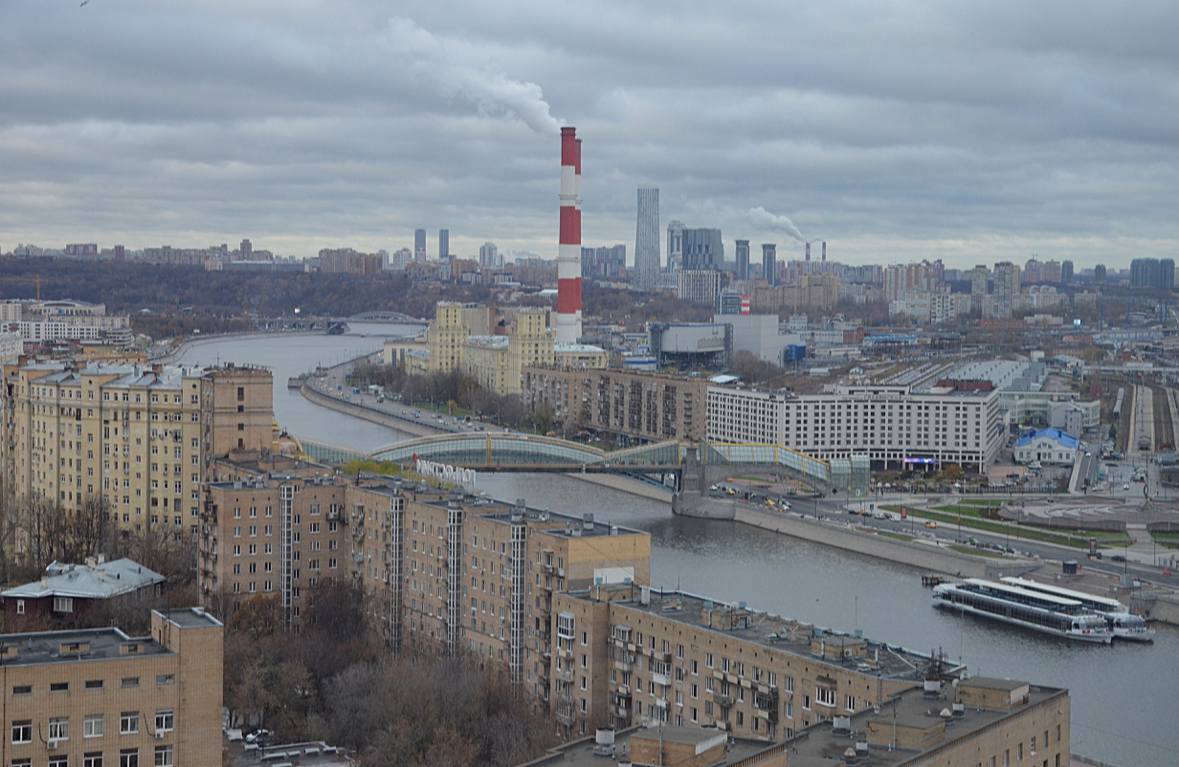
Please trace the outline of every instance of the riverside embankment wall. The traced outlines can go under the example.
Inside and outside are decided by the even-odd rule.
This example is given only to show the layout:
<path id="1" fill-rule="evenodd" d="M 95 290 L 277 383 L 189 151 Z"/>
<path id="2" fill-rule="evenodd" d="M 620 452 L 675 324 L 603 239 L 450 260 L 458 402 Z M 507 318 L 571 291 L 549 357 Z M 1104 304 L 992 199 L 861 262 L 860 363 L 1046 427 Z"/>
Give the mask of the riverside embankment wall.
<path id="1" fill-rule="evenodd" d="M 816 543 L 938 573 L 968 577 L 984 577 L 988 564 L 983 559 L 958 553 L 929 544 L 913 543 L 885 538 L 841 527 L 831 523 L 775 512 L 765 512 L 738 505 L 735 514 L 735 521 Z M 1019 563 L 1012 561 L 1012 567 L 1017 567 Z"/>
<path id="2" fill-rule="evenodd" d="M 308 400 L 316 404 L 332 410 L 375 423 L 409 434 L 422 437 L 450 433 L 443 430 L 435 429 L 423 423 L 418 419 L 402 417 L 390 413 L 377 411 L 362 405 L 341 400 L 318 391 L 305 383 L 300 389 L 300 393 Z"/>

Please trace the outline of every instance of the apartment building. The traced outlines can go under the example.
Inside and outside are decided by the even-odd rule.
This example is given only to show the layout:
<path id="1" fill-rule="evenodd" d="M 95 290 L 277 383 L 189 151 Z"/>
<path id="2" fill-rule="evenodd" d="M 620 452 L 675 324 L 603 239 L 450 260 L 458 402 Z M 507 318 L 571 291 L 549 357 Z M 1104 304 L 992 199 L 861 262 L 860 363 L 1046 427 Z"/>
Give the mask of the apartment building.
<path id="1" fill-rule="evenodd" d="M 906 386 L 875 385 L 841 386 L 832 394 L 802 395 L 711 385 L 707 392 L 707 439 L 714 442 L 779 444 L 824 460 L 844 459 L 854 455 L 868 455 L 874 467 L 896 469 L 939 469 L 954 463 L 967 470 L 983 473 L 1000 450 L 1003 434 L 998 391 L 967 391 L 935 386 L 927 392 L 915 392 Z"/>
<path id="2" fill-rule="evenodd" d="M 0 739 L 0 759 L 6 765 L 48 765 L 52 767 L 117 765 L 123 767 L 220 764 L 223 672 L 223 625 L 203 611 L 195 608 L 152 612 L 150 637 L 130 637 L 116 627 L 0 636 L 5 668 L 4 709 L 10 736 Z"/>
<path id="3" fill-rule="evenodd" d="M 799 745 L 792 753 L 814 755 L 804 746 L 839 729 L 844 739 L 839 750 L 824 752 L 829 758 L 859 741 L 881 746 L 893 743 L 905 750 L 904 758 L 881 764 L 959 764 L 943 759 L 947 747 L 978 760 L 975 749 L 998 756 L 1007 748 L 1012 766 L 1032 754 L 1052 760 L 1068 756 L 1070 710 L 1067 690 L 1034 687 L 1025 682 L 978 678 L 964 680 L 961 667 L 859 636 L 833 632 L 747 608 L 681 592 L 612 585 L 554 595 L 555 666 L 551 693 L 555 717 L 568 734 L 587 734 L 600 727 L 623 731 L 638 724 L 655 723 L 676 727 L 721 729 L 740 741 L 789 742 Z M 895 742 L 891 707 L 897 707 Z M 853 723 L 861 735 L 849 739 Z M 948 722 L 939 709 L 952 709 Z M 934 699 L 939 701 L 933 715 L 928 713 Z M 887 757 L 873 750 L 873 759 Z"/>
<path id="4" fill-rule="evenodd" d="M 200 590 L 205 606 L 228 617 L 254 594 L 279 597 L 291 631 L 301 630 L 310 591 L 321 578 L 349 578 L 364 590 L 366 617 L 394 652 L 404 646 L 469 652 L 507 666 L 516 681 L 543 702 L 549 696 L 552 594 L 568 588 L 585 589 L 596 583 L 650 582 L 650 534 L 530 508 L 522 500 L 512 504 L 386 479 L 350 483 L 335 475 L 299 476 L 283 472 L 206 485 L 200 544 Z"/>
<path id="5" fill-rule="evenodd" d="M 556 422 L 564 424 L 566 430 L 579 431 L 586 429 L 648 441 L 676 439 L 695 441 L 703 439 L 705 434 L 704 405 L 708 381 L 702 378 L 612 369 L 580 370 L 534 367 L 525 367 L 522 373 L 521 396 L 525 407 L 531 411 L 546 406 L 551 407 Z"/>
<path id="6" fill-rule="evenodd" d="M 4 438 L 0 443 L 4 487 L 21 500 L 37 494 L 72 509 L 80 508 L 87 498 L 102 496 L 118 524 L 127 530 L 164 526 L 176 532 L 197 530 L 200 483 L 208 478 L 213 458 L 235 451 L 259 451 L 270 446 L 272 438 L 272 375 L 267 369 L 229 364 L 215 368 L 99 363 L 50 362 L 5 366 L 0 401 L 3 411 Z"/>
<path id="7" fill-rule="evenodd" d="M 502 336 L 476 333 L 488 325 L 488 311 L 485 307 L 441 301 L 427 331 L 426 348 L 408 350 L 403 358 L 409 373 L 420 374 L 458 370 L 472 377 L 483 387 L 502 395 L 520 394 L 521 369 L 537 365 L 576 368 L 604 368 L 608 362 L 604 349 L 588 345 L 556 343 L 554 330 L 550 326 L 548 309 L 528 309 L 519 311 L 513 326 Z"/>

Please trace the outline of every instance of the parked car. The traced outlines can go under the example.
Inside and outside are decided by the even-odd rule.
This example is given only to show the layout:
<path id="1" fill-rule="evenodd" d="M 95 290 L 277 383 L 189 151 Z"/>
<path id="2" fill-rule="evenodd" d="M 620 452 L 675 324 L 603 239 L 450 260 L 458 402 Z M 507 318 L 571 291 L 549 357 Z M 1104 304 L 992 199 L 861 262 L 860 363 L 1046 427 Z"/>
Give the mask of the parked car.
<path id="1" fill-rule="evenodd" d="M 925 522 L 924 524 L 925 528 L 936 529 L 938 526 L 937 522 L 931 520 Z"/>

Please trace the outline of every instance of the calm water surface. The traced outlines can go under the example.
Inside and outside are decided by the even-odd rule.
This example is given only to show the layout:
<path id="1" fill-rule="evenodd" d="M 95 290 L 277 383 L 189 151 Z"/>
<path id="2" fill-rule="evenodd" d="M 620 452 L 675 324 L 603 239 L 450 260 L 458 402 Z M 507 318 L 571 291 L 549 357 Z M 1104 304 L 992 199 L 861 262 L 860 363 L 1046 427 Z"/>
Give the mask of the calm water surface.
<path id="1" fill-rule="evenodd" d="M 482 474 L 479 488 L 503 499 L 525 498 L 532 505 L 576 515 L 593 513 L 597 519 L 647 531 L 652 535 L 652 575 L 654 586 L 675 587 L 724 601 L 745 601 L 757 609 L 840 630 L 862 629 L 868 637 L 921 652 L 941 650 L 952 660 L 966 663 L 972 673 L 1024 679 L 1042 685 L 1068 687 L 1072 697 L 1072 750 L 1115 765 L 1179 765 L 1179 630 L 1159 626 L 1154 645 L 1119 644 L 1112 647 L 1081 645 L 935 610 L 916 570 L 834 550 L 728 522 L 674 518 L 665 504 L 556 475 Z M 228 361 L 266 365 L 275 371 L 275 414 L 282 426 L 299 435 L 370 449 L 408 436 L 396 431 L 314 406 L 285 387 L 287 377 L 379 349 L 382 335 L 403 335 L 411 330 L 404 326 L 353 326 L 353 333 L 338 337 L 304 336 L 218 342 L 193 348 L 182 358 L 185 363 Z"/>

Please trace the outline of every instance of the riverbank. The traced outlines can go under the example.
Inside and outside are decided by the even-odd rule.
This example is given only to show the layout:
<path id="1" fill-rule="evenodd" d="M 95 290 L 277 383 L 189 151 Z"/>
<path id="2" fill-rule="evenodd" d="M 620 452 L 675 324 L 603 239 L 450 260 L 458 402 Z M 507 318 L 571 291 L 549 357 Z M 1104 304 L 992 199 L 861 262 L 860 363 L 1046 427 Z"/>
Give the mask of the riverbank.
<path id="1" fill-rule="evenodd" d="M 175 348 L 164 354 L 150 358 L 150 361 L 169 364 L 185 354 L 191 348 L 208 344 L 239 340 L 249 340 L 257 338 L 289 337 L 294 336 L 321 336 L 326 334 L 320 331 L 248 331 L 250 332 L 230 333 L 186 338 Z"/>
<path id="2" fill-rule="evenodd" d="M 402 416 L 393 412 L 381 411 L 325 394 L 317 390 L 310 384 L 306 382 L 300 387 L 300 394 L 309 401 L 317 405 L 418 437 L 424 437 L 452 433 L 445 430 L 433 428 L 419 419 Z"/>

